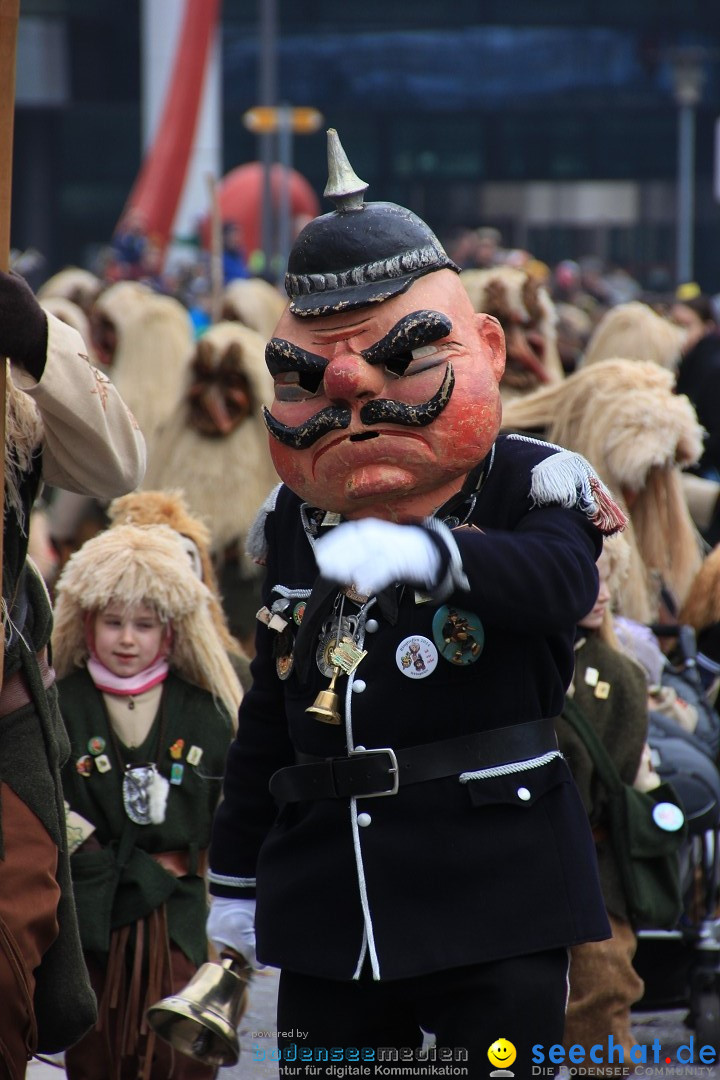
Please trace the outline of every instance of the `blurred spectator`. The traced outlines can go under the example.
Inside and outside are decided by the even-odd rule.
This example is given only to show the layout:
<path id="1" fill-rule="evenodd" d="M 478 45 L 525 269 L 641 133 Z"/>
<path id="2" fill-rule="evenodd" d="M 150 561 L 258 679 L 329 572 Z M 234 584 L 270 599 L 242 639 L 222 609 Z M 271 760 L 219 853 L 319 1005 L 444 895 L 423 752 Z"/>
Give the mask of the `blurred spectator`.
<path id="1" fill-rule="evenodd" d="M 720 481 L 720 334 L 710 299 L 702 293 L 692 298 L 674 301 L 670 311 L 670 317 L 675 324 L 683 329 L 685 337 L 677 379 L 677 392 L 686 394 L 695 407 L 700 421 L 707 433 L 705 438 L 702 458 L 694 470 L 701 476 Z"/>
<path id="2" fill-rule="evenodd" d="M 146 229 L 147 225 L 144 214 L 139 209 L 130 209 L 123 217 L 117 228 L 112 240 L 112 248 L 116 265 L 117 277 L 133 279 L 138 278 L 142 272 L 143 260 L 148 242 Z"/>
<path id="3" fill-rule="evenodd" d="M 233 280 L 246 278 L 250 276 L 243 244 L 242 230 L 235 222 L 225 222 L 223 226 L 223 278 L 225 284 Z"/>
<path id="4" fill-rule="evenodd" d="M 501 250 L 502 235 L 498 229 L 490 227 L 464 230 L 456 240 L 452 248 L 451 256 L 461 269 L 481 269 L 496 266 L 503 261 Z"/>

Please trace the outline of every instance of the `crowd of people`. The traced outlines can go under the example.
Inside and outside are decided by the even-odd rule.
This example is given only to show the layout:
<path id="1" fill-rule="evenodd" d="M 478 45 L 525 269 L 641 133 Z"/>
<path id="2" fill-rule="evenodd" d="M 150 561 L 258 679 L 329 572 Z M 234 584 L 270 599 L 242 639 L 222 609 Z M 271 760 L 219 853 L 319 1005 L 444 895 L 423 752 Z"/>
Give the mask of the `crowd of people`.
<path id="1" fill-rule="evenodd" d="M 168 1050 L 146 1024 L 147 1006 L 182 987 L 209 955 L 228 952 L 282 969 L 277 1027 L 285 1054 L 298 1027 L 311 1046 L 416 1047 L 424 1029 L 443 1047 L 465 1047 L 474 1077 L 487 1075 L 487 1050 L 500 1034 L 514 1044 L 522 1071 L 532 1044 L 616 1042 L 632 1072 L 632 1008 L 643 996 L 643 981 L 633 967 L 638 921 L 626 894 L 609 826 L 607 793 L 576 717 L 593 728 L 626 784 L 648 792 L 673 782 L 684 830 L 710 791 L 720 824 L 720 717 L 715 709 L 720 672 L 720 331 L 716 300 L 693 285 L 649 295 L 625 272 L 607 273 L 591 258 L 549 267 L 526 252 L 507 251 L 496 228 L 467 229 L 446 252 L 424 222 L 391 203 L 363 203 L 357 177 L 343 170 L 327 184 L 337 210 L 306 225 L 290 254 L 286 295 L 249 273 L 236 229 L 226 228 L 222 289 L 213 293 L 207 258 L 173 277 L 137 219 L 127 219 L 100 273 L 68 266 L 32 292 L 17 274 L 0 274 L 0 350 L 9 357 L 3 567 L 4 626 L 0 984 L 18 1008 L 0 1012 L 0 1068 L 17 1080 L 33 1052 L 65 1050 L 66 1074 L 76 1080 L 213 1076 L 214 1068 Z M 678 746 L 711 778 L 701 797 L 682 781 Z M 677 883 L 687 906 L 696 883 L 679 849 Z M 679 647 L 681 626 L 695 633 L 694 681 Z"/>

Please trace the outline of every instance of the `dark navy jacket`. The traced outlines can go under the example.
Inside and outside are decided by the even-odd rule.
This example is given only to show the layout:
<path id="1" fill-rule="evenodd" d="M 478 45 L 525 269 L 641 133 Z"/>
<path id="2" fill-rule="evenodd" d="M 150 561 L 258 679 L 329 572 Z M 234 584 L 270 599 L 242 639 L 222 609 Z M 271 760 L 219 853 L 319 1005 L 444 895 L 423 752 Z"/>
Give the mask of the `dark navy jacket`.
<path id="1" fill-rule="evenodd" d="M 453 531 L 470 587 L 443 601 L 479 618 L 486 636 L 478 660 L 461 667 L 440 656 L 430 676 L 414 679 L 403 673 L 397 647 L 412 634 L 433 640 L 432 620 L 441 603 L 420 602 L 412 586 L 397 587 L 397 621 L 373 601 L 361 622 L 360 640 L 367 653 L 354 674 L 337 681 L 345 718 L 343 726 L 324 725 L 304 710 L 329 683 L 312 659 L 305 679 L 295 669 L 284 682 L 276 671 L 277 633 L 259 624 L 252 687 L 241 704 L 238 735 L 229 752 L 223 800 L 217 812 L 211 849 L 210 892 L 224 897 L 257 897 L 258 957 L 264 963 L 317 976 L 351 980 L 366 963 L 376 978 L 394 979 L 608 937 L 609 932 L 586 814 L 562 756 L 551 753 L 514 767 L 417 783 L 387 797 L 306 801 L 277 806 L 267 788 L 272 772 L 296 762 L 296 751 L 324 757 L 346 753 L 346 723 L 354 746 L 401 748 L 560 714 L 572 673 L 575 624 L 594 606 L 598 585 L 595 563 L 603 537 L 581 510 L 535 505 L 530 496 L 531 468 L 556 450 L 546 445 L 509 435 L 498 439 L 483 486 L 467 522 Z M 289 596 L 286 617 L 309 594 L 317 575 L 307 508 L 283 486 L 264 526 L 268 549 L 265 604 Z"/>

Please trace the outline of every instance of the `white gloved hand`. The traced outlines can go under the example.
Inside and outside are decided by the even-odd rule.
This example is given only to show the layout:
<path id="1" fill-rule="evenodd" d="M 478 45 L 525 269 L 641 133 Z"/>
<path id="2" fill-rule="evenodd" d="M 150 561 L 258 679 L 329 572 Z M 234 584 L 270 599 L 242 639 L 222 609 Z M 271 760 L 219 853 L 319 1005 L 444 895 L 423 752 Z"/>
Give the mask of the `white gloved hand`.
<path id="1" fill-rule="evenodd" d="M 442 565 L 440 553 L 428 534 L 418 526 L 400 525 L 372 518 L 341 523 L 315 544 L 315 556 L 322 576 L 329 580 L 352 586 L 362 594 L 373 595 L 394 582 L 406 582 L 430 588 L 436 584 Z"/>
<path id="2" fill-rule="evenodd" d="M 255 899 L 234 899 L 222 897 L 213 897 L 206 927 L 207 937 L 221 954 L 227 947 L 242 955 L 255 969 L 264 966 L 257 963 L 255 947 Z"/>

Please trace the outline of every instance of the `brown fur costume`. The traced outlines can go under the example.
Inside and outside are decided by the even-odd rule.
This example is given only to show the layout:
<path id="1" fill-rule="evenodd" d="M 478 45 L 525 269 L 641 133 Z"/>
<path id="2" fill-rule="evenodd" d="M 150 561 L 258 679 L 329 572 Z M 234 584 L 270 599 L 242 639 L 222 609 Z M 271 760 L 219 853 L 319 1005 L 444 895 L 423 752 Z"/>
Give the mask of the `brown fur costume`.
<path id="1" fill-rule="evenodd" d="M 637 301 L 632 301 L 616 305 L 605 313 L 591 334 L 584 352 L 583 364 L 587 365 L 603 360 L 619 357 L 635 360 L 651 361 L 674 372 L 677 368 L 685 333 L 667 319 L 657 313 L 647 304 Z"/>
<path id="2" fill-rule="evenodd" d="M 113 500 L 108 509 L 111 526 L 164 524 L 193 541 L 198 550 L 202 569 L 202 579 L 210 591 L 209 610 L 217 631 L 227 652 L 240 656 L 242 651 L 238 642 L 230 633 L 220 601 L 218 585 L 210 554 L 211 542 L 210 530 L 200 519 L 191 514 L 181 491 L 143 491 L 129 494 Z"/>
<path id="3" fill-rule="evenodd" d="M 507 361 L 501 385 L 503 400 L 527 393 L 546 382 L 551 383 L 562 380 L 564 373 L 557 345 L 557 316 L 554 305 L 545 287 L 524 269 L 507 266 L 501 266 L 490 269 L 461 271 L 460 278 L 476 311 L 491 314 L 499 320 L 506 335 Z"/>
<path id="4" fill-rule="evenodd" d="M 706 557 L 694 580 L 679 614 L 679 622 L 693 627 L 697 633 L 720 622 L 720 545 L 717 545 Z"/>
<path id="5" fill-rule="evenodd" d="M 242 691 L 210 612 L 212 596 L 208 588 L 195 575 L 176 532 L 165 525 L 117 525 L 91 539 L 71 557 L 58 580 L 53 635 L 53 661 L 58 677 L 62 678 L 84 664 L 88 657 L 84 613 L 102 610 L 112 601 L 118 601 L 130 607 L 144 601 L 152 605 L 163 622 L 172 622 L 173 632 L 169 662 L 183 678 L 208 691 L 223 703 L 231 718 L 236 717 Z"/>
<path id="6" fill-rule="evenodd" d="M 658 614 L 660 580 L 669 587 L 678 603 L 682 603 L 702 560 L 700 543 L 688 511 L 682 489 L 680 468 L 698 460 L 702 446 L 702 431 L 688 398 L 673 394 L 673 374 L 653 363 L 615 359 L 581 369 L 563 382 L 507 404 L 502 423 L 506 430 L 538 432 L 541 437 L 584 455 L 628 512 L 632 523 L 626 534 L 632 549 L 630 573 L 621 599 L 620 612 L 641 622 L 653 621 Z"/>

